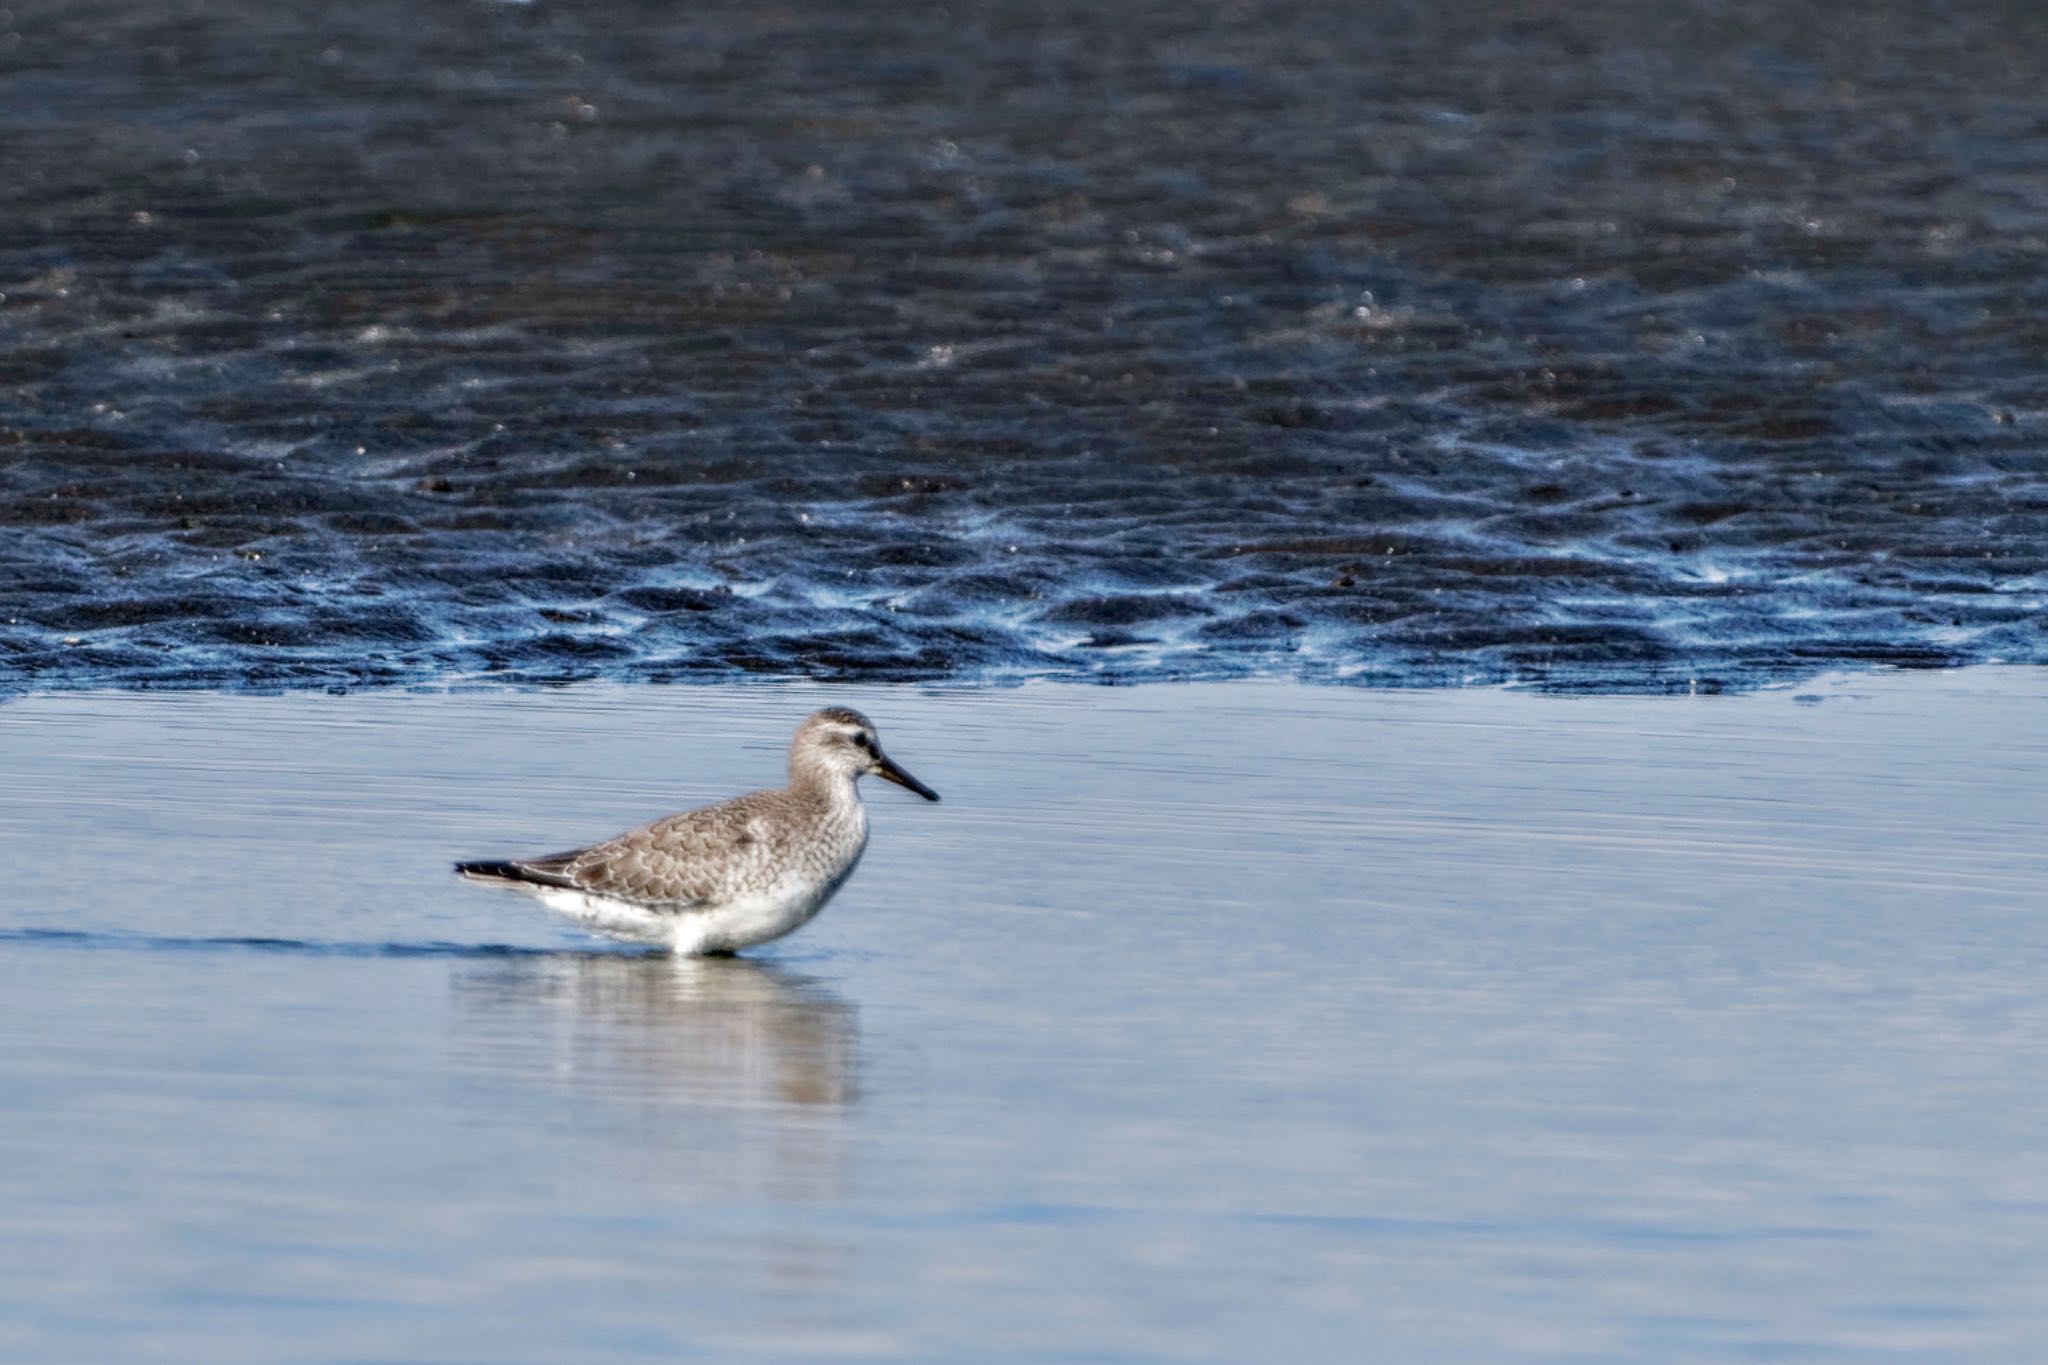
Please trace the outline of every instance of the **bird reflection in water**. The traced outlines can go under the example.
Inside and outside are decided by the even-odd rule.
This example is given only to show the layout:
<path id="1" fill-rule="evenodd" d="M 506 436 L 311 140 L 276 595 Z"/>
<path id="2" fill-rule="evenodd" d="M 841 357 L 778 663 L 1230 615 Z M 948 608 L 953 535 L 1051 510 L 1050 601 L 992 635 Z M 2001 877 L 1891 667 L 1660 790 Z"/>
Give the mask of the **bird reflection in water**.
<path id="1" fill-rule="evenodd" d="M 646 1161 L 644 1178 L 682 1198 L 814 1202 L 845 1195 L 847 1125 L 857 1100 L 858 1038 L 856 1010 L 816 981 L 769 963 L 747 960 L 567 953 L 492 964 L 454 977 L 456 1064 L 482 1107 L 541 1111 L 520 1116 L 602 1141 L 607 1161 Z"/>

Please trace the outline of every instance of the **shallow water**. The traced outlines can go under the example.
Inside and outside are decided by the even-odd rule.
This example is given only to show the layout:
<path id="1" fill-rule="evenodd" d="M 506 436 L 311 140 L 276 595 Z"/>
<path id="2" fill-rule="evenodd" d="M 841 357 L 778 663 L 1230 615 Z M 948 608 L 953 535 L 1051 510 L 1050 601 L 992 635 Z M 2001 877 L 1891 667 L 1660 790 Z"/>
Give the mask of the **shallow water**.
<path id="1" fill-rule="evenodd" d="M 9 127 L 0 218 L 0 689 L 142 683 L 213 686 L 781 674 L 863 680 L 1280 675 L 1415 684 L 1515 678 L 1563 688 L 1740 687 L 1831 666 L 2048 660 L 2048 352 L 2046 26 L 2018 0 L 1842 6 L 1739 0 L 1663 4 L 1293 3 L 608 4 L 356 4 L 319 10 L 219 0 L 166 7 L 14 2 L 0 9 L 0 91 Z"/>
<path id="2" fill-rule="evenodd" d="M 582 688 L 527 695 L 41 695 L 0 707 L 0 835 L 11 855 L 0 955 L 0 1350 L 10 1360 L 555 1362 L 659 1357 L 1085 1360 L 2033 1360 L 2048 1330 L 2048 1181 L 2037 1158 L 2048 1111 L 2048 943 L 2039 924 L 2048 795 L 2048 677 L 2031 670 L 1829 678 L 1805 692 L 1690 699 L 1569 699 L 1494 691 L 1387 693 L 1248 683 L 1122 689 Z M 861 704 L 944 805 L 875 790 L 870 856 L 840 899 L 803 934 L 738 963 L 683 964 L 585 941 L 520 898 L 455 881 L 449 858 L 560 845 L 772 775 L 791 719 L 822 699 Z"/>

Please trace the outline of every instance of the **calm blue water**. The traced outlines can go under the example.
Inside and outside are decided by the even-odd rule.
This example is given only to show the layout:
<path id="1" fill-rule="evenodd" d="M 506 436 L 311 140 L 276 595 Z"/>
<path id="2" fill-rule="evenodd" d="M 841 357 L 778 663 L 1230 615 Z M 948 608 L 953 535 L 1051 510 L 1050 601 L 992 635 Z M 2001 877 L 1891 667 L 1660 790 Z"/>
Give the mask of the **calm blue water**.
<path id="1" fill-rule="evenodd" d="M 1118 689 L 578 688 L 533 695 L 35 695 L 0 708 L 0 836 L 11 853 L 0 953 L 0 1351 L 9 1360 L 557 1362 L 668 1359 L 1687 1361 L 2033 1360 L 2048 1329 L 2048 1186 L 2038 1147 L 2048 1116 L 2048 942 L 2039 920 L 2048 796 L 2048 680 L 2031 670 L 1824 679 L 1807 692 L 1690 699 L 1569 699 L 1490 691 L 1381 693 L 1250 683 Z M 875 791 L 871 854 L 841 898 L 801 936 L 739 963 L 685 965 L 590 943 L 523 900 L 453 880 L 448 858 L 566 843 L 772 778 L 793 719 L 824 698 L 868 709 L 895 754 L 946 793 L 941 807 Z"/>

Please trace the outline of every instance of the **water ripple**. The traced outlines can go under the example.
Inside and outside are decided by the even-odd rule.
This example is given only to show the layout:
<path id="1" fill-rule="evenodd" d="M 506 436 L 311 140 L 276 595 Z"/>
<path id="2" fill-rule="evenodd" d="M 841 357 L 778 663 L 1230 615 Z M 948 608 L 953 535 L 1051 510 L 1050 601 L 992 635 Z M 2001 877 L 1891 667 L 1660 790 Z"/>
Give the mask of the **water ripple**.
<path id="1" fill-rule="evenodd" d="M 631 949 L 610 950 L 602 949 L 569 950 L 505 944 L 428 941 L 343 942 L 260 936 L 171 936 L 136 933 L 32 928 L 0 929 L 0 943 L 72 948 L 154 952 L 205 952 L 235 950 L 325 957 L 380 958 L 465 958 L 504 959 L 641 958 L 662 955 Z"/>
<path id="2" fill-rule="evenodd" d="M 1494 6 L 1243 5 L 1200 21 L 1173 4 L 908 7 L 849 23 L 829 6 L 549 11 L 353 5 L 311 36 L 292 14 L 235 0 L 186 16 L 45 5 L 9 21 L 15 173 L 0 181 L 0 688 L 82 685 L 308 687 L 473 679 L 1224 677 L 1255 673 L 1402 685 L 1514 679 L 1557 688 L 1737 687 L 1828 667 L 2048 660 L 2048 338 L 2038 236 L 2048 132 L 2035 116 L 2042 36 L 1993 2 L 1948 6 L 1938 33 L 1860 13 L 1814 31 L 1803 8 L 1747 3 L 1549 10 L 1504 24 Z"/>

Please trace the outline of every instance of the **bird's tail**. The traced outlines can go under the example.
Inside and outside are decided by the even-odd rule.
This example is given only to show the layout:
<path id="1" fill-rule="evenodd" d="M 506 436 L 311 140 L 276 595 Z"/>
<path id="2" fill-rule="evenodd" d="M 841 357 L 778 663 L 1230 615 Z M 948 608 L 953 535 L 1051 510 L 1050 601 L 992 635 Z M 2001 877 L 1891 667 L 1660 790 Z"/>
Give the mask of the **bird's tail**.
<path id="1" fill-rule="evenodd" d="M 457 873 L 470 879 L 483 881 L 514 882 L 526 880 L 517 864 L 504 860 L 457 861 L 453 867 Z"/>
<path id="2" fill-rule="evenodd" d="M 471 880 L 503 884 L 520 884 L 550 886 L 574 885 L 561 869 L 574 854 L 568 854 L 539 859 L 517 860 L 477 860 L 455 862 L 454 871 Z"/>

